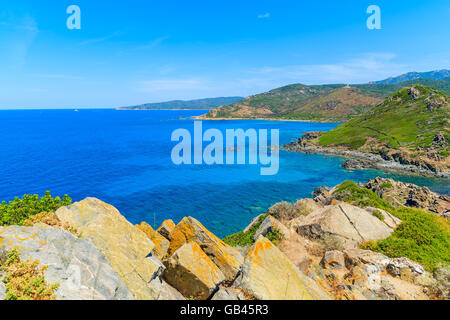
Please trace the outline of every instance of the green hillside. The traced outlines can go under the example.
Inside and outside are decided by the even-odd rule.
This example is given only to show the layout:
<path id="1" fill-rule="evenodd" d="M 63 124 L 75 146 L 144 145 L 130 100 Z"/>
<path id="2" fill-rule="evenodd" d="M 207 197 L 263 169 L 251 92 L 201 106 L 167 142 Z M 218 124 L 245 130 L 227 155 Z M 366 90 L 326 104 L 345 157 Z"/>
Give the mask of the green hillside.
<path id="1" fill-rule="evenodd" d="M 231 104 L 243 99 L 242 97 L 219 97 L 215 98 L 210 98 L 191 100 L 176 100 L 164 102 L 152 103 L 144 104 L 135 106 L 123 107 L 119 107 L 118 110 L 150 110 L 173 109 L 184 109 L 188 110 L 217 108 L 217 107 Z"/>
<path id="2" fill-rule="evenodd" d="M 203 118 L 266 118 L 300 120 L 345 121 L 366 111 L 381 102 L 391 94 L 405 87 L 415 84 L 423 84 L 450 93 L 450 78 L 444 79 L 416 79 L 394 84 L 360 84 L 350 86 L 354 89 L 352 97 L 348 97 L 348 90 L 339 90 L 347 87 L 343 84 L 317 85 L 310 86 L 301 84 L 293 84 L 249 97 L 233 104 L 224 106 L 209 112 Z"/>
<path id="3" fill-rule="evenodd" d="M 444 155 L 448 155 L 450 138 L 449 124 L 450 114 L 450 95 L 443 91 L 423 85 L 414 85 L 413 87 L 401 89 L 392 95 L 382 104 L 338 127 L 333 130 L 322 134 L 318 143 L 323 146 L 343 146 L 355 149 L 363 147 L 370 138 L 374 139 L 367 148 L 378 148 L 377 142 L 386 147 L 394 149 L 405 148 L 410 151 L 425 150 L 436 146 L 436 143 L 440 143 L 439 151 Z"/>

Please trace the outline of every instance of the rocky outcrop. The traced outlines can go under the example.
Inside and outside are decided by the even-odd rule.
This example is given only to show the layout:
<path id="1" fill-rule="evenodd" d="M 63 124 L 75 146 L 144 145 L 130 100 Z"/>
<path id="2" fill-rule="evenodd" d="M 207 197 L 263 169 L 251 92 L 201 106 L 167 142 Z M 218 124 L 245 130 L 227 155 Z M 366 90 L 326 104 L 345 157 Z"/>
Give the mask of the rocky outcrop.
<path id="1" fill-rule="evenodd" d="M 167 270 L 164 275 L 165 280 L 180 291 L 185 297 L 200 300 L 206 300 L 215 292 L 218 287 L 225 279 L 224 275 L 219 269 L 203 251 L 198 244 L 194 242 L 190 242 L 185 244 L 176 251 L 165 263 Z"/>
<path id="2" fill-rule="evenodd" d="M 170 240 L 170 234 L 173 230 L 175 228 L 175 224 L 172 220 L 168 219 L 170 220 L 165 220 L 161 225 L 156 231 L 167 239 Z"/>
<path id="3" fill-rule="evenodd" d="M 56 294 L 58 300 L 130 300 L 135 298 L 119 276 L 110 265 L 108 261 L 90 241 L 78 238 L 71 233 L 67 231 L 43 225 L 37 225 L 33 227 L 22 227 L 16 226 L 0 227 L 0 246 L 7 250 L 15 248 L 19 251 L 23 260 L 33 259 L 38 260 L 41 266 L 47 266 L 45 273 L 45 280 L 51 284 L 59 284 Z M 0 296 L 4 285 L 0 280 Z"/>
<path id="4" fill-rule="evenodd" d="M 294 264 L 275 246 L 268 240 L 262 236 L 260 236 L 250 250 L 246 258 L 241 271 L 234 285 L 243 290 L 249 295 L 260 300 L 302 300 L 325 299 L 329 298 L 327 294 L 312 280 L 301 274 Z"/>
<path id="5" fill-rule="evenodd" d="M 324 255 L 321 261 L 321 263 L 322 267 L 326 268 L 337 269 L 341 269 L 345 267 L 345 264 L 344 255 L 342 252 L 335 250 L 331 250 L 333 251 L 327 251 Z"/>
<path id="6" fill-rule="evenodd" d="M 197 243 L 206 254 L 219 268 L 224 275 L 227 281 L 232 281 L 238 272 L 243 262 L 243 257 L 238 251 L 229 246 L 205 228 L 202 224 L 192 217 L 187 217 L 182 220 L 174 229 L 170 235 L 171 242 L 168 254 L 169 257 L 182 246 L 187 243 L 193 242 Z"/>
<path id="7" fill-rule="evenodd" d="M 105 256 L 111 266 L 120 276 L 133 294 L 138 299 L 148 299 L 152 300 L 158 298 L 159 293 L 156 289 L 151 287 L 150 282 L 161 275 L 164 270 L 163 264 L 151 255 L 155 246 L 149 238 L 141 231 L 130 223 L 121 215 L 117 209 L 95 198 L 88 198 L 68 207 L 63 207 L 57 210 L 56 214 L 59 219 L 77 230 L 83 239 L 91 240 L 102 254 Z"/>
<path id="8" fill-rule="evenodd" d="M 285 238 L 289 237 L 291 233 L 291 231 L 279 221 L 273 217 L 269 215 L 264 220 L 258 229 L 255 234 L 254 239 L 256 241 L 260 235 L 265 236 L 269 233 L 275 231 L 273 230 L 278 230 L 282 235 Z"/>
<path id="9" fill-rule="evenodd" d="M 137 225 L 137 228 L 144 232 L 147 236 L 153 243 L 155 246 L 153 250 L 153 254 L 160 260 L 164 258 L 169 250 L 170 242 L 158 232 L 154 231 L 152 227 L 148 224 L 146 222 L 143 222 L 139 225 Z"/>
<path id="10" fill-rule="evenodd" d="M 326 236 L 333 236 L 341 238 L 344 241 L 351 243 L 358 243 L 370 240 L 380 240 L 389 237 L 393 230 L 389 226 L 378 219 L 365 210 L 346 203 L 335 205 L 327 206 L 314 212 L 307 216 L 297 219 L 294 225 L 298 234 L 311 239 L 322 239 Z"/>
<path id="11" fill-rule="evenodd" d="M 399 182 L 392 179 L 378 177 L 367 182 L 364 187 L 373 191 L 379 196 L 387 201 L 392 205 L 397 207 L 400 206 L 404 206 L 423 209 L 445 217 L 448 217 L 450 213 L 450 196 L 436 194 L 426 187 L 422 187 L 409 183 Z"/>

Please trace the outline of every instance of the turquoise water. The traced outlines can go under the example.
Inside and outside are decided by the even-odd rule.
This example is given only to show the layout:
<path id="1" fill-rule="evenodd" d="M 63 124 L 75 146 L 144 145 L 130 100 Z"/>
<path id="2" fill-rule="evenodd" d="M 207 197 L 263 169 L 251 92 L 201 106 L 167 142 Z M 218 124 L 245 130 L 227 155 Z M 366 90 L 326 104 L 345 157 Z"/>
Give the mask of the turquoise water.
<path id="1" fill-rule="evenodd" d="M 65 110 L 35 110 L 31 111 L 0 111 L 0 200 L 11 200 L 15 197 L 30 193 L 42 195 L 48 189 L 55 195 L 69 194 L 75 202 L 89 196 L 99 198 L 115 206 L 133 223 L 144 221 L 158 225 L 165 219 L 172 218 L 176 223 L 185 216 L 194 216 L 220 237 L 241 230 L 255 216 L 266 211 L 271 204 L 281 201 L 294 201 L 299 198 L 310 197 L 313 189 L 321 185 L 333 186 L 347 179 L 364 182 L 377 176 L 385 176 L 430 187 L 434 191 L 450 194 L 448 180 L 431 179 L 399 175 L 388 175 L 379 171 L 347 171 L 341 168 L 343 159 L 336 157 L 300 154 L 281 151 L 279 174 L 272 176 L 260 176 L 260 166 L 250 165 L 186 165 L 176 166 L 170 161 L 171 150 L 176 143 L 171 141 L 171 135 L 174 129 L 183 128 L 193 131 L 193 121 L 181 119 L 204 113 L 204 111 L 141 111 L 81 110 L 77 112 Z M 295 122 L 237 121 L 203 121 L 204 130 L 216 128 L 222 131 L 235 128 L 250 129 L 280 129 L 280 144 L 291 142 L 305 131 L 329 130 L 339 124 Z"/>

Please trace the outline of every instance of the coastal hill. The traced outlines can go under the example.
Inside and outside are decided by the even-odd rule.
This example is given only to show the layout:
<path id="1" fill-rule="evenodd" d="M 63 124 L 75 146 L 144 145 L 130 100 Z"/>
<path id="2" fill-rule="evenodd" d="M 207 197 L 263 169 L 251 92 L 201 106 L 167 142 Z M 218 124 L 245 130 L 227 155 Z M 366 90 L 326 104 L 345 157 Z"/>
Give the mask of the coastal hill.
<path id="1" fill-rule="evenodd" d="M 164 102 L 154 103 L 150 103 L 134 106 L 122 107 L 116 108 L 119 110 L 169 110 L 171 109 L 200 110 L 216 108 L 220 106 L 231 104 L 243 99 L 245 99 L 241 97 L 219 97 L 215 98 L 210 98 L 191 100 L 183 101 L 185 100 L 177 100 Z"/>
<path id="2" fill-rule="evenodd" d="M 359 84 L 349 87 L 343 84 L 327 85 L 313 85 L 293 84 L 249 97 L 233 104 L 220 107 L 198 118 L 203 119 L 231 119 L 235 118 L 256 119 L 262 118 L 269 119 L 309 120 L 324 121 L 344 121 L 362 113 L 381 102 L 391 94 L 403 87 L 410 86 L 416 83 L 434 87 L 450 93 L 450 78 L 445 79 L 422 79 L 410 80 L 394 84 Z"/>
<path id="3" fill-rule="evenodd" d="M 68 195 L 64 199 L 52 198 L 49 192 L 43 197 L 27 195 L 9 202 L 0 202 L 0 300 L 260 300 L 414 300 L 437 299 L 448 300 L 450 296 L 448 276 L 450 259 L 449 244 L 449 223 L 445 217 L 450 207 L 450 198 L 432 192 L 427 188 L 397 182 L 390 179 L 377 178 L 364 184 L 347 181 L 333 188 L 319 187 L 313 193 L 314 199 L 300 199 L 294 203 L 283 202 L 277 203 L 257 217 L 242 231 L 221 240 L 193 217 L 186 217 L 176 224 L 171 220 L 166 220 L 157 228 L 144 222 L 136 226 L 127 221 L 116 208 L 95 198 L 88 198 L 72 204 Z"/>
<path id="4" fill-rule="evenodd" d="M 411 72 L 395 77 L 391 77 L 387 79 L 379 81 L 372 82 L 370 83 L 379 84 L 395 84 L 406 81 L 410 80 L 425 79 L 444 79 L 450 77 L 450 70 L 442 69 L 444 70 L 438 70 L 426 72 Z"/>
<path id="5" fill-rule="evenodd" d="M 341 152 L 353 157 L 358 152 L 379 156 L 384 160 L 397 162 L 403 165 L 414 166 L 431 172 L 448 174 L 449 170 L 450 134 L 449 126 L 450 112 L 450 94 L 434 88 L 422 85 L 416 85 L 400 90 L 393 94 L 381 104 L 371 109 L 365 113 L 326 133 L 315 133 L 307 134 L 297 142 L 287 147 L 294 151 L 302 151 L 302 149 L 317 153 Z"/>

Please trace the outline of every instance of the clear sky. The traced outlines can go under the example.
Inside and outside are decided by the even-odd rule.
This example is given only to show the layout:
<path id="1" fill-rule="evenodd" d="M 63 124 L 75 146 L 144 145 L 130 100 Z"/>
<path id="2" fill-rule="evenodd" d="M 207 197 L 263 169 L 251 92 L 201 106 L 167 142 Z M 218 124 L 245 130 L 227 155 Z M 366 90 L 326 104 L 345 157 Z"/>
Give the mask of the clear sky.
<path id="1" fill-rule="evenodd" d="M 292 83 L 318 84 L 331 83 L 364 83 L 411 71 L 426 71 L 445 68 L 450 69 L 450 2 L 446 0 L 406 0 L 287 1 L 281 0 L 233 1 L 109 0 L 0 0 L 0 108 L 94 108 L 113 107 L 176 99 L 189 99 L 222 96 L 247 96 Z M 66 25 L 68 5 L 77 4 L 81 10 L 81 30 L 69 30 Z M 381 30 L 369 30 L 366 25 L 368 6 L 374 4 L 381 8 Z"/>

